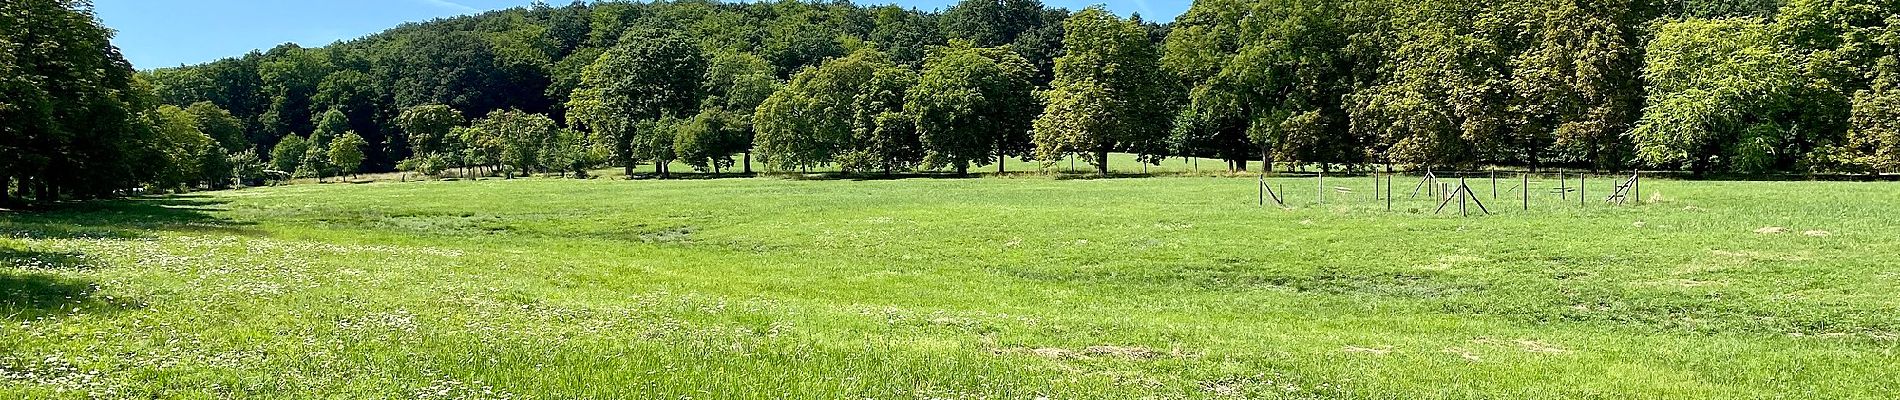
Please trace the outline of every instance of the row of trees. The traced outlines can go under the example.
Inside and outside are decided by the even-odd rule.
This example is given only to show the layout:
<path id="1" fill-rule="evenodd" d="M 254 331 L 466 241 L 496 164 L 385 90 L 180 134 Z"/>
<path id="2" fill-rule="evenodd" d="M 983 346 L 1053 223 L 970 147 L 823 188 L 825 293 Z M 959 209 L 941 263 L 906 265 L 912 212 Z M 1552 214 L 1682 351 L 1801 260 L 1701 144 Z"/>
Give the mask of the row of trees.
<path id="1" fill-rule="evenodd" d="M 401 166 L 426 172 L 447 167 L 499 166 L 503 174 L 556 171 L 581 173 L 598 164 L 620 165 L 631 175 L 635 165 L 650 164 L 664 177 L 674 160 L 716 173 L 742 163 L 749 170 L 755 150 L 768 168 L 793 171 L 830 164 L 857 173 L 951 169 L 959 173 L 994 164 L 1000 172 L 1009 158 L 1050 159 L 1073 156 L 1091 159 L 1105 172 L 1108 152 L 1134 150 L 1157 160 L 1167 152 L 1165 93 L 1157 48 L 1147 27 L 1093 7 L 1065 19 L 1066 54 L 1055 59 L 1047 113 L 1035 92 L 1037 69 L 1033 62 L 1009 47 L 982 47 L 962 38 L 928 49 L 915 70 L 873 44 L 860 45 L 847 55 L 801 69 L 781 85 L 768 59 L 746 52 L 709 51 L 678 31 L 633 30 L 586 67 L 563 109 L 575 130 L 560 129 L 550 117 L 513 110 L 498 111 L 466 128 L 451 105 L 424 105 L 405 110 L 396 118 L 414 155 Z"/>
<path id="2" fill-rule="evenodd" d="M 712 71 L 740 80 L 712 90 L 700 90 L 664 115 L 638 119 L 657 129 L 709 132 L 678 144 L 699 153 L 726 147 L 750 147 L 750 105 L 771 94 L 771 89 L 799 70 L 873 45 L 883 50 L 897 63 L 915 69 L 931 48 L 959 38 L 984 47 L 1009 45 L 1037 67 L 1031 84 L 1048 81 L 1048 68 L 1060 47 L 1060 23 L 1068 11 L 1046 8 L 1034 1 L 968 2 L 935 14 L 889 6 L 861 7 L 843 2 L 821 3 L 795 2 L 725 4 L 709 1 L 576 3 L 560 7 L 543 5 L 406 25 L 375 35 L 316 49 L 289 45 L 197 66 L 161 69 L 143 74 L 167 105 L 209 101 L 231 111 L 245 122 L 248 141 L 264 155 L 289 136 L 301 136 L 307 143 L 328 110 L 343 111 L 350 127 L 367 141 L 365 168 L 386 171 L 412 156 L 428 153 L 411 148 L 398 120 L 406 109 L 442 104 L 465 116 L 483 116 L 499 109 L 547 116 L 561 126 L 590 127 L 581 115 L 570 116 L 571 108 L 588 100 L 571 98 L 599 60 L 639 32 L 669 32 L 686 39 Z M 662 146 L 628 142 L 632 135 L 595 132 L 586 128 L 584 142 L 612 147 L 606 163 L 618 163 Z M 420 165 L 475 163 L 438 150 L 439 163 L 414 163 Z M 720 96 L 720 111 L 701 116 L 699 104 L 714 102 L 705 96 Z M 601 127 L 630 133 L 637 125 Z M 730 95 L 721 92 L 735 85 L 749 85 Z M 707 157 L 708 168 L 730 166 Z"/>
<path id="3" fill-rule="evenodd" d="M 369 144 L 366 168 L 385 171 L 413 154 L 420 170 L 472 166 L 502 173 L 583 170 L 585 166 L 655 164 L 660 173 L 675 158 L 707 171 L 747 165 L 755 154 L 772 169 L 791 170 L 829 164 L 860 172 L 983 167 L 1016 158 L 1047 160 L 1074 157 L 1102 166 L 1108 152 L 1130 152 L 1149 162 L 1177 156 L 1214 157 L 1246 170 L 1249 160 L 1330 168 L 1388 163 L 1421 166 L 1521 165 L 1608 168 L 1644 167 L 1744 173 L 1873 171 L 1900 168 L 1893 78 L 1896 1 L 1798 0 L 1203 0 L 1170 24 L 1160 25 L 1095 9 L 1072 13 L 1028 0 L 966 0 L 942 12 L 794 1 L 733 4 L 692 1 L 545 5 L 412 25 L 320 49 L 284 47 L 200 66 L 148 73 L 169 105 L 211 101 L 240 115 L 251 143 L 259 148 L 315 130 L 312 110 L 338 110 Z M 401 117 L 418 107 L 444 107 L 465 116 L 515 109 L 554 121 L 550 142 L 571 147 L 561 165 L 504 163 L 458 141 L 451 149 L 417 149 L 413 135 L 460 139 L 454 132 L 418 133 L 404 129 Z"/>
<path id="4" fill-rule="evenodd" d="M 287 46 L 196 66 L 132 73 L 82 0 L 32 0 L 5 3 L 0 58 L 0 110 L 6 117 L 0 184 L 39 198 L 107 195 L 135 187 L 218 186 L 251 170 L 274 169 L 318 177 L 398 168 L 485 174 L 582 173 L 593 167 L 653 164 L 662 175 L 674 159 L 710 172 L 762 163 L 779 171 L 833 164 L 855 172 L 980 168 L 1013 159 L 1086 159 L 1104 169 L 1107 152 L 1133 152 L 1149 163 L 1176 156 L 1215 157 L 1246 170 L 1249 160 L 1330 168 L 1390 163 L 1415 166 L 1642 167 L 1742 173 L 1893 170 L 1900 167 L 1898 0 L 1203 0 L 1166 26 L 1093 9 L 1072 13 L 1028 0 L 966 0 L 941 12 L 792 1 L 726 4 L 704 0 L 543 5 L 409 25 L 321 48 Z"/>
<path id="5" fill-rule="evenodd" d="M 1580 0 L 1423 0 L 1395 1 L 1203 0 L 1170 26 L 1163 62 L 1187 93 L 1174 125 L 1175 143 L 1191 153 L 1207 151 L 1232 159 L 1246 152 L 1272 160 L 1344 164 L 1383 162 L 1420 165 L 1514 164 L 1535 167 L 1555 164 L 1596 168 L 1654 167 L 1743 173 L 1894 170 L 1897 165 L 1889 89 L 1900 31 L 1900 2 L 1885 0 L 1700 1 Z"/>
<path id="6" fill-rule="evenodd" d="M 261 161 L 247 139 L 244 121 L 210 102 L 170 103 L 161 101 L 148 81 L 139 78 L 110 41 L 112 32 L 98 23 L 88 2 L 77 0 L 20 0 L 0 2 L 0 207 L 25 200 L 46 202 L 69 198 L 91 198 L 120 195 L 135 190 L 171 191 L 197 187 L 225 187 L 243 178 L 255 180 L 263 176 Z"/>

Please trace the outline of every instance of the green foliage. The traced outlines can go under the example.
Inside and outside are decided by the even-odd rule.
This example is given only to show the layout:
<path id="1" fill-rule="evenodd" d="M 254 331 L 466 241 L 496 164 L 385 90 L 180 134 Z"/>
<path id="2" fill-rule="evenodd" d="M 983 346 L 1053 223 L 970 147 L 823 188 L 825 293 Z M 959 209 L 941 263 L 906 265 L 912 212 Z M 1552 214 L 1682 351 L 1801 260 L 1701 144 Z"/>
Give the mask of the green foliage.
<path id="1" fill-rule="evenodd" d="M 484 154 L 493 154 L 483 158 L 507 167 L 506 172 L 511 178 L 515 173 L 528 174 L 566 166 L 558 166 L 543 164 L 547 160 L 543 153 L 555 145 L 560 128 L 551 118 L 541 114 L 531 114 L 516 110 L 498 110 L 473 124 L 472 131 L 477 133 L 475 138 L 469 141 L 473 146 L 483 149 Z"/>
<path id="2" fill-rule="evenodd" d="M 276 171 L 287 173 L 295 172 L 301 164 L 310 147 L 309 143 L 303 136 L 292 135 L 284 138 L 273 147 L 271 154 L 270 167 Z"/>
<path id="3" fill-rule="evenodd" d="M 1533 167 L 1553 159 L 1610 170 L 1627 164 L 1630 156 L 1623 137 L 1638 115 L 1643 92 L 1637 75 L 1642 62 L 1635 25 L 1638 5 L 1629 0 L 1584 1 L 1558 1 L 1546 9 L 1532 10 L 1527 18 L 1537 36 L 1509 61 L 1513 78 L 1509 85 L 1514 96 L 1510 108 L 1514 133 L 1509 135 L 1507 147 Z"/>
<path id="4" fill-rule="evenodd" d="M 1142 154 L 1147 161 L 1156 162 L 1165 155 L 1167 109 L 1156 105 L 1164 104 L 1163 83 L 1158 53 L 1146 30 L 1138 23 L 1121 19 L 1098 6 L 1084 10 L 1066 19 L 1064 44 L 1069 52 L 1056 60 L 1053 87 L 1044 94 L 1045 112 L 1034 124 L 1034 142 L 1037 147 L 1037 158 L 1048 163 L 1065 156 L 1092 154 L 1088 159 L 1103 174 L 1107 173 L 1107 154 L 1112 151 L 1129 150 Z"/>
<path id="5" fill-rule="evenodd" d="M 319 52 L 324 50 L 305 49 L 292 44 L 286 44 L 273 49 L 267 54 L 268 60 L 260 63 L 256 70 L 261 79 L 261 90 L 268 96 L 269 106 L 260 118 L 265 132 L 272 137 L 280 137 L 296 132 L 307 132 L 313 129 L 312 123 L 319 110 L 314 104 L 314 98 L 319 86 L 333 68 Z"/>
<path id="6" fill-rule="evenodd" d="M 749 116 L 768 97 L 778 88 L 779 83 L 773 74 L 772 67 L 764 59 L 750 53 L 720 52 L 710 58 L 702 83 L 704 98 L 702 107 L 717 108 Z"/>
<path id="7" fill-rule="evenodd" d="M 611 149 L 590 143 L 587 136 L 581 132 L 569 129 L 557 129 L 551 139 L 546 143 L 546 147 L 540 151 L 541 166 L 551 171 L 563 174 L 572 173 L 578 178 L 586 178 L 589 170 L 603 163 L 608 159 Z"/>
<path id="8" fill-rule="evenodd" d="M 147 166 L 155 175 L 150 187 L 159 191 L 178 191 L 192 189 L 209 178 L 224 178 L 223 171 L 229 171 L 228 166 L 213 160 L 222 159 L 223 154 L 217 143 L 198 129 L 198 123 L 192 114 L 178 107 L 166 105 L 159 108 L 151 115 L 155 135 L 151 150 L 153 163 Z"/>
<path id="9" fill-rule="evenodd" d="M 846 57 L 828 61 L 815 68 L 808 68 L 795 75 L 788 84 L 768 98 L 759 106 L 753 119 L 757 135 L 755 145 L 763 163 L 770 169 L 788 171 L 837 162 L 852 172 L 901 170 L 916 164 L 921 158 L 914 129 L 907 132 L 879 124 L 896 120 L 878 117 L 886 113 L 902 113 L 904 92 L 915 82 L 914 73 L 891 62 L 885 54 L 873 48 L 863 48 Z"/>
<path id="10" fill-rule="evenodd" d="M 1844 157 L 1858 157 L 1855 163 L 1874 171 L 1900 171 L 1900 88 L 1895 88 L 1891 81 L 1878 85 L 1875 89 L 1859 93 L 1854 100 L 1852 130 L 1850 134 L 1852 148 L 1855 152 Z"/>
<path id="11" fill-rule="evenodd" d="M 609 50 L 583 72 L 581 84 L 571 97 L 568 106 L 570 119 L 577 125 L 613 144 L 615 160 L 630 173 L 637 162 L 659 162 L 670 158 L 660 156 L 671 153 L 670 143 L 660 152 L 657 143 L 672 140 L 671 134 L 648 128 L 661 126 L 648 123 L 658 119 L 687 115 L 700 101 L 701 81 L 707 73 L 707 63 L 699 48 L 686 38 L 674 32 L 638 31 L 627 34 L 620 44 Z"/>
<path id="12" fill-rule="evenodd" d="M 352 131 L 343 133 L 330 143 L 327 153 L 329 163 L 340 174 L 353 175 L 360 171 L 365 158 L 364 148 L 369 145 L 361 136 Z"/>
<path id="13" fill-rule="evenodd" d="M 749 150 L 751 140 L 749 132 L 748 116 L 718 108 L 707 108 L 677 128 L 673 143 L 673 152 L 678 158 L 696 170 L 718 172 L 731 168 L 735 164 L 732 155 Z"/>
<path id="14" fill-rule="evenodd" d="M 426 155 L 454 151 L 446 146 L 453 129 L 464 124 L 466 120 L 460 112 L 446 105 L 422 105 L 404 109 L 395 120 L 395 125 L 401 129 L 411 151 L 417 155 Z"/>
<path id="15" fill-rule="evenodd" d="M 509 87 L 510 80 L 493 45 L 480 34 L 463 30 L 406 36 L 406 46 L 388 55 L 387 64 L 381 65 L 375 73 L 381 75 L 381 81 L 388 82 L 395 106 L 404 108 L 430 104 L 444 104 L 466 112 L 482 112 L 508 106 L 503 88 Z"/>
<path id="16" fill-rule="evenodd" d="M 184 110 L 193 115 L 200 131 L 213 138 L 222 148 L 224 152 L 236 152 L 251 148 L 245 137 L 243 124 L 235 116 L 211 103 L 202 101 L 193 104 Z"/>
<path id="17" fill-rule="evenodd" d="M 1734 20 L 1689 20 L 1664 24 L 1648 47 L 1645 78 L 1649 83 L 1649 105 L 1632 135 L 1638 153 L 1645 162 L 1657 165 L 1688 165 L 1693 171 L 1732 170 L 1742 172 L 1759 172 L 1776 168 L 1789 122 L 1775 117 L 1786 111 L 1800 83 L 1796 60 L 1779 46 L 1783 41 L 1774 28 L 1757 20 Z"/>
<path id="18" fill-rule="evenodd" d="M 308 148 L 303 154 L 302 161 L 296 169 L 295 176 L 316 178 L 320 181 L 324 178 L 343 172 L 355 172 L 355 167 L 336 164 L 332 161 L 331 153 L 335 139 L 347 134 L 354 135 L 349 129 L 350 123 L 345 114 L 340 109 L 331 109 L 322 115 L 316 125 L 316 129 L 308 138 Z"/>
<path id="19" fill-rule="evenodd" d="M 1005 48 L 972 48 L 969 42 L 957 41 L 950 46 L 934 49 L 915 85 L 908 90 L 905 110 L 916 119 L 915 126 L 926 154 L 924 168 L 952 166 L 963 175 L 971 165 L 982 166 L 1000 163 L 1007 158 L 1027 155 L 1030 144 L 1028 132 L 1035 117 L 1033 113 L 1036 103 L 1029 81 L 1034 75 L 1034 68 L 1027 60 Z"/>
<path id="20" fill-rule="evenodd" d="M 176 115 L 163 117 L 171 126 L 155 126 L 156 97 L 153 85 L 138 78 L 111 42 L 112 32 L 101 25 L 86 2 L 54 0 L 0 1 L 0 49 L 8 54 L 0 57 L 0 180 L 36 202 L 49 203 L 63 199 L 111 196 L 137 186 L 175 186 L 182 183 L 174 170 L 160 167 L 178 149 L 172 139 L 187 140 Z M 11 203 L 9 195 L 0 195 L 0 203 Z"/>
<path id="21" fill-rule="evenodd" d="M 231 168 L 229 175 L 239 186 L 260 186 L 268 184 L 276 178 L 265 172 L 269 165 L 252 149 L 246 149 L 241 151 L 229 154 L 226 162 Z"/>
<path id="22" fill-rule="evenodd" d="M 49 198 L 108 196 L 157 181 L 154 115 L 160 103 L 185 108 L 225 152 L 268 148 L 299 134 L 319 151 L 301 151 L 293 163 L 308 176 L 326 176 L 330 138 L 353 130 L 365 140 L 363 171 L 388 171 L 403 157 L 428 170 L 507 166 L 509 174 L 602 164 L 550 153 L 575 144 L 625 169 L 676 155 L 717 170 L 730 155 L 759 151 L 774 170 L 835 166 L 858 172 L 981 165 L 1006 159 L 1086 156 L 1100 165 L 1103 152 L 1132 152 L 1151 164 L 1166 156 L 1216 157 L 1238 170 L 1259 157 L 1290 167 L 1361 168 L 1377 162 L 1471 168 L 1491 165 L 1682 169 L 1745 173 L 1889 170 L 1888 98 L 1900 2 L 1892 0 L 1203 0 L 1166 26 L 1089 9 L 1076 14 L 1031 0 L 962 1 L 939 12 L 844 3 L 578 2 L 558 7 L 543 4 L 413 24 L 320 48 L 286 45 L 199 65 L 132 73 L 84 1 L 26 0 L 0 6 L 0 162 L 0 183 Z M 582 137 L 545 140 L 535 157 L 502 163 L 502 147 L 469 146 L 452 128 L 500 109 L 542 114 Z M 877 69 L 835 72 L 853 82 L 782 89 L 781 79 L 868 51 L 880 52 Z M 953 41 L 1010 70 L 1003 75 L 967 53 L 933 58 L 931 49 Z M 1751 25 L 1740 37 L 1699 37 L 1692 26 Z M 1044 116 L 1043 131 L 1024 121 L 1050 110 L 1080 114 Z M 1022 106 L 1018 94 L 1039 92 L 1045 104 Z M 206 153 L 199 165 L 224 162 Z M 768 111 L 782 119 L 754 121 Z"/>
<path id="23" fill-rule="evenodd" d="M 1042 2 L 1034 0 L 963 0 L 945 10 L 937 19 L 943 38 L 968 41 L 976 47 L 994 48 L 1006 46 L 1026 59 L 1033 67 L 1031 82 L 1039 87 L 1050 83 L 1054 59 L 1062 52 L 1064 22 L 1068 15 L 1068 10 L 1046 8 Z M 917 60 L 912 53 L 927 47 L 904 47 L 913 46 L 938 45 L 919 41 L 912 44 L 901 42 L 889 43 L 896 59 L 902 61 Z M 916 62 L 905 62 L 912 65 Z"/>

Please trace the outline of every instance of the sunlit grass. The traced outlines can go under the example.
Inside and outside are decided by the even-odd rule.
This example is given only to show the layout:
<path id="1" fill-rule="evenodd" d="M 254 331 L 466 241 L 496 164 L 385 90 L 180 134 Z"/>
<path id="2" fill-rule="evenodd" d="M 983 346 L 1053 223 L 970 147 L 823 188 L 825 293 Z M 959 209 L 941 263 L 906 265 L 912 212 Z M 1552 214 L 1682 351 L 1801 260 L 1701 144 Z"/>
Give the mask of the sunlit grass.
<path id="1" fill-rule="evenodd" d="M 1645 181 L 1643 206 L 1605 206 L 1610 178 L 1594 178 L 1585 206 L 1550 193 L 1554 177 L 1537 177 L 1529 212 L 1523 210 L 1511 175 L 1494 200 L 1486 178 L 1469 181 L 1495 215 L 1434 214 L 1431 196 L 1408 197 L 1417 178 L 1394 179 L 1400 193 L 1389 213 L 1365 176 L 1327 181 L 1277 176 L 1291 208 L 1259 207 L 1252 178 L 791 180 L 770 178 L 654 181 L 534 179 L 290 186 L 81 205 L 42 214 L 4 214 L 0 228 L 0 398 L 1035 398 L 1891 398 L 1899 392 L 1900 256 L 1900 185 L 1878 183 Z"/>

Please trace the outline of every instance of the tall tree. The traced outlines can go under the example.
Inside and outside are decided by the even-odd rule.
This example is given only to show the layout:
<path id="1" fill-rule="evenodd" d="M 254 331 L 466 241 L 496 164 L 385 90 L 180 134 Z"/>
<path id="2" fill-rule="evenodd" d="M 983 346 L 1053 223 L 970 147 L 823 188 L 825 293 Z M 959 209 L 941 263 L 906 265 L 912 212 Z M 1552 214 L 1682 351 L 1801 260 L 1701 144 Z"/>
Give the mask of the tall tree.
<path id="1" fill-rule="evenodd" d="M 533 114 L 511 109 L 492 112 L 485 118 L 475 122 L 472 127 L 485 133 L 483 137 L 492 139 L 497 159 L 506 168 L 504 172 L 509 179 L 518 173 L 525 175 L 548 168 L 540 163 L 543 159 L 541 152 L 547 149 L 555 138 L 559 127 L 551 118 L 541 114 Z"/>
<path id="2" fill-rule="evenodd" d="M 369 144 L 364 149 L 369 168 L 381 170 L 390 166 L 406 151 L 406 144 L 390 141 L 389 130 L 383 128 L 389 118 L 386 105 L 372 76 L 356 70 L 341 70 L 331 74 L 322 81 L 313 97 L 313 106 L 319 109 L 337 109 L 343 111 L 351 123 L 350 129 L 363 137 Z M 386 150 L 395 150 L 397 154 L 387 154 Z"/>
<path id="3" fill-rule="evenodd" d="M 217 143 L 198 129 L 198 123 L 192 114 L 175 106 L 166 105 L 159 108 L 151 115 L 152 123 L 156 134 L 152 143 L 153 164 L 143 166 L 156 174 L 149 187 L 161 191 L 176 191 L 187 190 L 205 181 L 207 168 L 204 163 L 208 154 L 223 155 Z"/>
<path id="4" fill-rule="evenodd" d="M 743 151 L 750 142 L 746 119 L 739 114 L 716 108 L 708 108 L 692 118 L 683 122 L 676 130 L 676 136 L 672 142 L 674 154 L 686 164 L 699 170 L 717 173 L 734 165 L 732 155 Z"/>
<path id="5" fill-rule="evenodd" d="M 1034 75 L 1034 67 L 1023 57 L 1005 48 L 974 48 L 968 42 L 958 41 L 949 46 L 935 49 L 926 63 L 915 87 L 910 88 L 905 108 L 916 120 L 915 125 L 926 153 L 925 168 L 953 166 L 959 174 L 967 174 L 969 166 L 997 165 L 998 173 L 1006 172 L 1006 158 L 1027 155 L 1031 147 L 1028 132 L 1034 119 L 1035 100 L 1030 81 Z"/>
<path id="6" fill-rule="evenodd" d="M 415 155 L 423 156 L 450 151 L 444 143 L 449 139 L 454 128 L 465 124 L 465 119 L 460 112 L 447 105 L 434 104 L 416 106 L 404 109 L 395 120 L 396 125 L 402 132 L 409 148 Z"/>
<path id="7" fill-rule="evenodd" d="M 808 68 L 793 76 L 790 82 L 763 102 L 753 118 L 757 135 L 755 145 L 766 167 L 776 170 L 793 170 L 837 162 L 854 172 L 879 170 L 888 171 L 904 169 L 916 164 L 922 156 L 917 144 L 915 132 L 891 125 L 905 119 L 889 114 L 902 114 L 903 93 L 914 80 L 913 73 L 892 63 L 884 53 L 873 48 L 863 48 L 846 57 L 828 61 L 815 68 Z"/>
<path id="8" fill-rule="evenodd" d="M 366 157 L 364 148 L 369 146 L 368 142 L 355 132 L 350 131 L 344 133 L 333 140 L 328 149 L 327 156 L 330 163 L 339 175 L 354 175 L 362 170 Z"/>
<path id="9" fill-rule="evenodd" d="M 760 104 L 777 90 L 780 85 L 769 63 L 762 58 L 748 53 L 722 52 L 712 56 L 702 85 L 705 97 L 699 119 L 715 119 L 705 126 L 727 133 L 719 135 L 720 140 L 707 143 L 719 143 L 720 147 L 703 149 L 743 153 L 744 157 L 741 162 L 745 173 L 752 174 L 751 155 L 755 133 L 752 118 Z"/>
<path id="10" fill-rule="evenodd" d="M 1782 117 L 1800 83 L 1796 60 L 1777 46 L 1783 39 L 1773 27 L 1756 19 L 1692 20 L 1664 24 L 1648 47 L 1645 78 L 1649 83 L 1649 103 L 1632 136 L 1639 155 L 1645 163 L 1660 166 L 1685 165 L 1698 174 L 1713 171 L 1759 172 L 1774 168 L 1787 133 Z"/>
<path id="11" fill-rule="evenodd" d="M 193 104 L 184 110 L 193 115 L 199 130 L 214 139 L 222 148 L 224 153 L 238 152 L 251 147 L 245 138 L 242 122 L 230 113 L 207 101 L 202 101 Z"/>
<path id="12" fill-rule="evenodd" d="M 1533 37 L 1527 47 L 1510 61 L 1513 79 L 1509 85 L 1518 96 L 1509 109 L 1515 117 L 1516 147 L 1526 163 L 1534 168 L 1547 160 L 1558 157 L 1597 168 L 1614 168 L 1628 164 L 1629 152 L 1623 138 L 1639 115 L 1642 97 L 1639 38 L 1635 30 L 1636 4 L 1627 0 L 1551 0 L 1529 13 L 1526 19 Z M 1544 154 L 1547 148 L 1556 154 Z"/>
<path id="13" fill-rule="evenodd" d="M 302 163 L 298 168 L 298 175 L 303 176 L 315 177 L 320 182 L 325 178 L 337 172 L 339 168 L 347 167 L 333 164 L 330 155 L 331 147 L 336 139 L 348 133 L 350 124 L 347 115 L 338 109 L 331 109 L 321 116 L 307 142 L 309 147 L 305 152 Z"/>
<path id="14" fill-rule="evenodd" d="M 508 88 L 509 80 L 492 43 L 474 32 L 450 31 L 415 34 L 404 37 L 408 45 L 380 57 L 375 68 L 379 80 L 389 87 L 396 107 L 404 108 L 428 104 L 445 104 L 471 115 L 481 115 L 493 110 L 507 107 L 511 103 L 498 88 Z"/>
<path id="15" fill-rule="evenodd" d="M 568 105 L 570 120 L 596 134 L 609 138 L 615 149 L 615 159 L 631 178 L 636 162 L 657 160 L 639 158 L 642 143 L 655 143 L 652 137 L 666 134 L 658 131 L 640 131 L 641 121 L 653 121 L 663 117 L 686 115 L 698 103 L 702 79 L 707 70 L 705 58 L 694 43 L 674 32 L 637 31 L 630 33 L 617 45 L 584 71 L 580 87 L 572 96 Z M 666 175 L 664 163 L 655 163 L 661 175 Z"/>
<path id="16" fill-rule="evenodd" d="M 265 60 L 257 67 L 262 86 L 269 99 L 269 106 L 260 118 L 269 143 L 274 143 L 280 137 L 297 132 L 307 132 L 314 128 L 311 124 L 323 109 L 315 108 L 313 96 L 331 69 L 326 58 L 319 54 L 317 50 L 305 49 L 294 44 L 285 44 L 274 48 L 263 56 Z"/>
<path id="17" fill-rule="evenodd" d="M 277 171 L 287 173 L 296 171 L 309 149 L 309 144 L 304 137 L 297 135 L 291 135 L 282 139 L 272 148 L 270 166 Z"/>
<path id="18" fill-rule="evenodd" d="M 1506 40 L 1517 38 L 1519 21 L 1505 8 L 1477 6 L 1456 0 L 1429 0 L 1391 9 L 1394 27 L 1382 75 L 1376 84 L 1358 89 L 1350 96 L 1350 118 L 1360 137 L 1378 144 L 1386 161 L 1417 166 L 1470 166 L 1511 161 L 1522 143 L 1540 142 L 1512 137 L 1508 62 L 1512 51 Z"/>
<path id="19" fill-rule="evenodd" d="M 1089 160 L 1103 176 L 1108 173 L 1108 154 L 1113 151 L 1130 150 L 1142 152 L 1143 162 L 1158 161 L 1161 155 L 1151 150 L 1165 142 L 1167 109 L 1154 106 L 1162 103 L 1162 77 L 1158 51 L 1141 25 L 1120 18 L 1096 5 L 1071 16 L 1065 24 L 1065 55 L 1057 59 L 1052 87 L 1044 96 L 1047 109 L 1034 125 L 1034 141 L 1037 146 L 1037 157 L 1047 163 L 1062 157 L 1090 155 Z"/>
<path id="20" fill-rule="evenodd" d="M 914 68 L 920 66 L 928 54 L 928 50 L 933 46 L 943 45 L 945 41 L 933 15 L 904 9 L 894 5 L 870 7 L 874 28 L 866 39 L 883 49 L 887 50 L 895 63 Z"/>
<path id="21" fill-rule="evenodd" d="M 70 196 L 93 197 L 110 195 L 152 179 L 159 170 L 147 168 L 159 140 L 148 117 L 156 101 L 151 86 L 137 79 L 130 66 L 110 42 L 112 32 L 99 24 L 87 2 L 66 0 L 21 0 L 0 3 L 0 46 L 9 48 L 8 55 L 0 60 L 10 72 L 0 78 L 0 116 L 6 117 L 4 137 L 0 137 L 0 181 L 8 182 L 39 202 L 53 202 Z"/>

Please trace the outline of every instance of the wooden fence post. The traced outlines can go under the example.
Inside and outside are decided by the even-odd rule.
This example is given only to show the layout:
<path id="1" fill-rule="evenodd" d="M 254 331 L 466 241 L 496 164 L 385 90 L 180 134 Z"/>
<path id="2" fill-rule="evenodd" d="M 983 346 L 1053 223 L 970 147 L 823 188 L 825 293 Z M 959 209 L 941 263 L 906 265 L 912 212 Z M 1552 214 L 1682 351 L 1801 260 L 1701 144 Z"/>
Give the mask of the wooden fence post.
<path id="1" fill-rule="evenodd" d="M 1317 174 L 1316 189 L 1316 204 L 1324 205 L 1324 172 L 1322 171 Z"/>
<path id="2" fill-rule="evenodd" d="M 1559 179 L 1560 185 L 1559 189 L 1560 195 L 1560 199 L 1564 199 L 1567 200 L 1567 194 L 1568 190 L 1567 183 L 1567 178 L 1563 172 L 1559 172 Z"/>
<path id="3" fill-rule="evenodd" d="M 1460 179 L 1460 187 L 1455 191 L 1459 199 L 1461 217 L 1468 217 L 1468 211 L 1466 203 L 1466 200 L 1470 193 L 1466 178 L 1461 176 Z"/>

